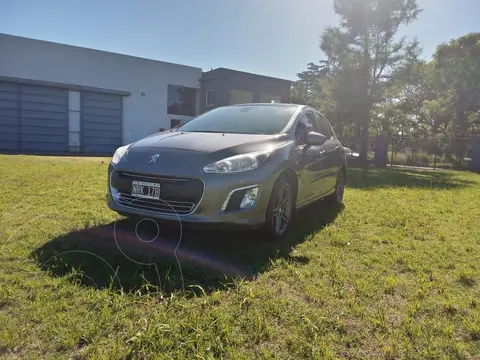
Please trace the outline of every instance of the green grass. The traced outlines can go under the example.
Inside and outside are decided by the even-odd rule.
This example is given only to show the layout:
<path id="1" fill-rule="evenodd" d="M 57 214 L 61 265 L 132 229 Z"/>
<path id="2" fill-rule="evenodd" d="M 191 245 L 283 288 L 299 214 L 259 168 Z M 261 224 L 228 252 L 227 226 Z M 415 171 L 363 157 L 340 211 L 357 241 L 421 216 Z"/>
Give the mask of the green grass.
<path id="1" fill-rule="evenodd" d="M 179 229 L 161 227 L 162 240 L 143 244 L 134 237 L 134 225 L 108 210 L 104 203 L 108 159 L 19 156 L 0 156 L 0 358 L 81 358 L 266 359 L 378 359 L 480 359 L 480 176 L 466 172 L 395 169 L 350 169 L 344 210 L 327 209 L 321 202 L 298 213 L 295 229 L 280 244 L 267 244 L 255 233 L 232 233 L 186 232 L 178 252 L 181 269 L 173 254 Z M 115 245 L 113 223 L 118 220 L 115 231 L 120 246 Z M 152 231 L 141 229 L 141 237 L 146 238 Z"/>

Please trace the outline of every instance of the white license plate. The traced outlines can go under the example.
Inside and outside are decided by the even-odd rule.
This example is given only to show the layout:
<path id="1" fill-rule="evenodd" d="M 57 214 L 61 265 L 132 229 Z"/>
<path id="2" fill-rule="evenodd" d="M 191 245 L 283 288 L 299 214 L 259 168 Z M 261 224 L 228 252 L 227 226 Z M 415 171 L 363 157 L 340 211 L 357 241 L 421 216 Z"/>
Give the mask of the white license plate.
<path id="1" fill-rule="evenodd" d="M 159 183 L 155 183 L 138 181 L 133 181 L 132 184 L 132 190 L 131 195 L 136 197 L 150 199 L 159 199 L 160 197 L 160 185 Z"/>

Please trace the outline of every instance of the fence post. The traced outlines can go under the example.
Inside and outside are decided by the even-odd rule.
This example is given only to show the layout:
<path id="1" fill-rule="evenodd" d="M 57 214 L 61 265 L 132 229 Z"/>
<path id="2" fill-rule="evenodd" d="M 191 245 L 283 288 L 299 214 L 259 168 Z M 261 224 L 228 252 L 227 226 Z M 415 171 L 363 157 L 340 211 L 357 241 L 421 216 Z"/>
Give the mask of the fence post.
<path id="1" fill-rule="evenodd" d="M 391 144 L 391 155 L 390 166 L 393 166 L 394 157 L 395 143 L 395 139 L 393 136 L 390 138 Z"/>
<path id="2" fill-rule="evenodd" d="M 477 135 L 472 137 L 472 159 L 470 163 L 470 169 L 475 172 L 480 173 L 480 135 Z"/>
<path id="3" fill-rule="evenodd" d="M 375 142 L 375 146 L 374 163 L 376 167 L 386 167 L 388 159 L 388 139 L 386 135 L 378 135 L 380 136 L 376 136 Z"/>

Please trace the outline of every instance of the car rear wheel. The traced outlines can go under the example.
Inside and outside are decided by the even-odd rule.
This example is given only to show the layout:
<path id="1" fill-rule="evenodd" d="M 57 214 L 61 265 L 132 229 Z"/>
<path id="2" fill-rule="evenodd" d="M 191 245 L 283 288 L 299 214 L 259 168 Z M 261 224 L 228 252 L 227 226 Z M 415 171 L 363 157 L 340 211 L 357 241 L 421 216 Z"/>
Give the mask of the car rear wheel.
<path id="1" fill-rule="evenodd" d="M 271 195 L 266 215 L 265 232 L 268 240 L 278 240 L 286 234 L 290 226 L 293 217 L 295 200 L 291 185 L 284 179 L 279 179 L 275 185 Z"/>
<path id="2" fill-rule="evenodd" d="M 341 205 L 343 202 L 343 198 L 345 186 L 345 175 L 344 171 L 340 171 L 337 176 L 337 178 L 335 188 L 335 192 L 330 195 L 326 198 L 326 200 L 333 204 L 337 205 Z"/>

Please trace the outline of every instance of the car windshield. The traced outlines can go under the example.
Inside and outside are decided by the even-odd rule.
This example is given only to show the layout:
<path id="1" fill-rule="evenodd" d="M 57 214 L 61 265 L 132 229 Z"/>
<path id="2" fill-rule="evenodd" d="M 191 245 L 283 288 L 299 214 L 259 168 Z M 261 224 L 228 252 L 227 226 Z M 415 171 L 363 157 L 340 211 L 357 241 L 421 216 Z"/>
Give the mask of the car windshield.
<path id="1" fill-rule="evenodd" d="M 208 132 L 231 133 L 254 134 L 266 134 L 271 135 L 280 133 L 290 120 L 297 109 L 295 105 L 237 105 L 233 106 L 223 107 L 212 110 L 193 119 L 177 129 L 177 131 L 192 132 Z"/>

